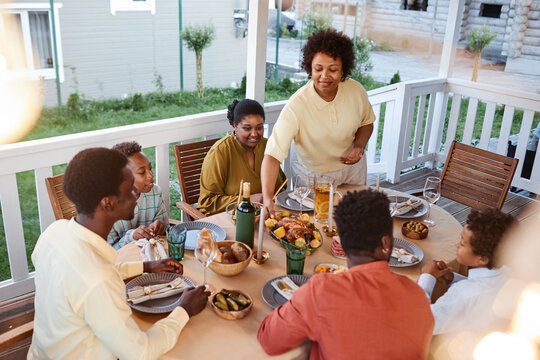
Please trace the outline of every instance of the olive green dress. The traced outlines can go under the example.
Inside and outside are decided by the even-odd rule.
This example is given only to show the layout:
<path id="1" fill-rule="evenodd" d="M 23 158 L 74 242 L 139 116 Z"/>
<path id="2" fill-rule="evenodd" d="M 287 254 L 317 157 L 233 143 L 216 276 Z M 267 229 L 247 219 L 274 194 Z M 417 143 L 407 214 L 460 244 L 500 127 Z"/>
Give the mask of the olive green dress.
<path id="1" fill-rule="evenodd" d="M 197 209 L 207 215 L 218 213 L 224 211 L 227 204 L 236 201 L 238 197 L 239 185 L 241 180 L 251 183 L 251 194 L 262 193 L 261 177 L 260 175 L 262 162 L 267 141 L 267 138 L 262 138 L 253 151 L 255 155 L 254 169 L 250 168 L 246 154 L 246 150 L 235 137 L 234 133 L 221 139 L 215 143 L 209 151 L 204 160 L 201 172 L 200 187 L 200 194 Z M 280 170 L 275 189 L 279 188 L 285 179 L 284 173 Z"/>

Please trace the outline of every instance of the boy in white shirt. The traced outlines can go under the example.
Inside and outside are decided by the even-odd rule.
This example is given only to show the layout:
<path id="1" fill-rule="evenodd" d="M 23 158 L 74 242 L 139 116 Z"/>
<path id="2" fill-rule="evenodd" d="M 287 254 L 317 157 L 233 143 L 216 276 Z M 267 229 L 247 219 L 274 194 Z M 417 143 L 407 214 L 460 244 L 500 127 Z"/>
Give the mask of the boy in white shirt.
<path id="1" fill-rule="evenodd" d="M 496 209 L 484 209 L 480 211 L 472 210 L 468 217 L 467 222 L 461 233 L 461 237 L 457 245 L 457 262 L 469 268 L 469 274 L 468 278 L 453 272 L 443 261 L 433 261 L 423 267 L 418 283 L 425 291 L 430 300 L 437 279 L 443 278 L 451 284 L 447 292 L 436 301 L 431 307 L 435 322 L 433 334 L 440 334 L 466 330 L 478 333 L 497 325 L 500 320 L 494 313 L 491 305 L 497 293 L 507 279 L 507 269 L 496 264 L 495 253 L 501 241 L 516 221 L 511 215 L 503 213 Z"/>

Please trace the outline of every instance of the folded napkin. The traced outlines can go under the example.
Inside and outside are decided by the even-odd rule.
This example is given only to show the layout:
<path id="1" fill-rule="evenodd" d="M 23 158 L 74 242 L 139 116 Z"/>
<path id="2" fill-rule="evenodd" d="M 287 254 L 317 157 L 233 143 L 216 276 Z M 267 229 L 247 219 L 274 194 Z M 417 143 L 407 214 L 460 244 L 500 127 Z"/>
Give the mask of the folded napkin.
<path id="1" fill-rule="evenodd" d="M 396 258 L 399 263 L 407 263 L 411 264 L 418 261 L 419 259 L 418 257 L 412 254 L 411 254 L 404 249 L 400 248 L 395 248 L 395 246 L 392 250 L 392 252 L 391 256 L 395 258 Z"/>
<path id="2" fill-rule="evenodd" d="M 157 236 L 157 237 L 149 239 L 143 238 L 136 241 L 136 245 L 142 248 L 141 249 L 140 253 L 143 261 L 150 261 L 163 259 L 168 257 L 168 256 L 164 248 L 165 238 L 161 236 Z"/>
<path id="3" fill-rule="evenodd" d="M 274 280 L 271 284 L 275 289 L 277 292 L 288 300 L 292 298 L 293 294 L 298 288 L 298 287 L 289 277 L 285 276 L 285 277 Z"/>
<path id="4" fill-rule="evenodd" d="M 152 299 L 164 298 L 183 292 L 185 289 L 191 287 L 181 278 L 177 278 L 172 281 L 168 283 L 164 284 L 159 284 L 144 286 L 135 286 L 128 290 L 128 300 L 134 304 L 138 304 Z"/>
<path id="5" fill-rule="evenodd" d="M 297 196 L 294 192 L 290 192 L 288 195 L 288 197 L 294 200 L 299 203 L 301 202 L 303 207 L 306 207 L 306 209 L 314 209 L 314 201 L 309 198 L 306 197 L 306 198 L 302 200 L 301 198 Z"/>
<path id="6" fill-rule="evenodd" d="M 414 209 L 417 210 L 421 209 L 423 205 L 422 201 L 419 199 L 409 199 L 408 201 L 393 204 L 390 208 L 391 212 L 391 216 L 397 216 L 405 214 Z"/>

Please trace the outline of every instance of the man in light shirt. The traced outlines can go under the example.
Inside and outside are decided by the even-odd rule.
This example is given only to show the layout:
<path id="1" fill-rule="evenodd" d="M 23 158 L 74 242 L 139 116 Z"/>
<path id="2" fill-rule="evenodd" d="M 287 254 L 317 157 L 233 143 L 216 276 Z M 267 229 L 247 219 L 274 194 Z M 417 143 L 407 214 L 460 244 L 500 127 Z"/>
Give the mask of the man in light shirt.
<path id="1" fill-rule="evenodd" d="M 179 263 L 170 258 L 154 262 L 115 264 L 116 252 L 107 242 L 107 235 L 115 221 L 132 218 L 137 198 L 133 175 L 127 166 L 127 158 L 118 151 L 102 148 L 92 148 L 80 152 L 70 162 L 64 176 L 64 192 L 77 208 L 78 216 L 70 220 L 59 220 L 49 226 L 41 235 L 32 254 L 32 261 L 35 267 L 35 306 L 34 333 L 27 359 L 156 359 L 176 345 L 179 334 L 191 316 L 198 314 L 205 307 L 209 294 L 203 286 L 184 291 L 179 306 L 167 317 L 158 321 L 145 332 L 141 331 L 131 316 L 131 310 L 126 303 L 124 279 L 146 272 L 175 272 L 181 274 L 183 269 Z"/>

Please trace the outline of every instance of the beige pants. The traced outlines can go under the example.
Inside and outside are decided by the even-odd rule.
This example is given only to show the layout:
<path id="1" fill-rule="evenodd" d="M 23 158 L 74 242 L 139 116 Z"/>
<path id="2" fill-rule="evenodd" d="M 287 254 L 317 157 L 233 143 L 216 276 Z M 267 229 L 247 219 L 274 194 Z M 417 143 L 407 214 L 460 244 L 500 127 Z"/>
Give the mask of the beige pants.
<path id="1" fill-rule="evenodd" d="M 295 175 L 302 174 L 310 176 L 321 174 L 331 178 L 335 181 L 335 185 L 338 186 L 342 184 L 359 185 L 365 185 L 367 176 L 367 161 L 364 155 L 357 164 L 347 165 L 342 170 L 321 173 L 310 170 L 299 162 L 296 153 L 295 147 L 293 142 L 290 151 L 290 160 L 291 178 L 294 182 Z"/>

